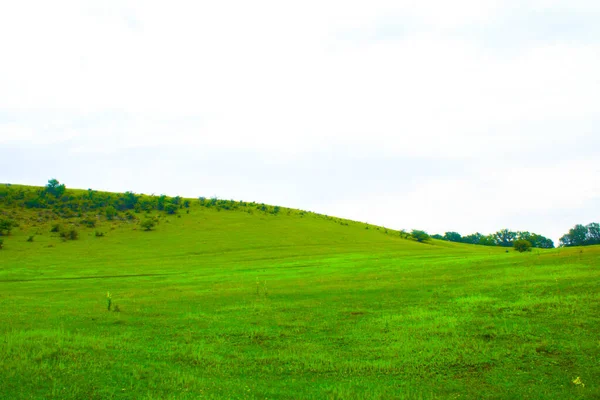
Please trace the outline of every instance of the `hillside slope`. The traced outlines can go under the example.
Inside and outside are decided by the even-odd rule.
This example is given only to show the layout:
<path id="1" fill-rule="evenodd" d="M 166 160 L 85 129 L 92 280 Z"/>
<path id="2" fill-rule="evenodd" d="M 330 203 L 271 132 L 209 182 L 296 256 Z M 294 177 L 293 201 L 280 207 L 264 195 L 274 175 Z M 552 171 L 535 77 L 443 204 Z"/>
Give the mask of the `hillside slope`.
<path id="1" fill-rule="evenodd" d="M 543 250 L 520 254 L 500 248 L 463 245 L 434 241 L 424 244 L 403 238 L 398 232 L 296 210 L 281 209 L 280 213 L 260 212 L 254 207 L 231 210 L 203 207 L 195 199 L 172 215 L 154 210 L 112 220 L 93 212 L 61 219 L 42 210 L 5 206 L 0 211 L 18 221 L 0 252 L 0 386 L 8 399 L 50 398 L 71 399 L 91 398 L 172 399 L 224 398 L 599 398 L 600 352 L 597 335 L 600 330 L 600 296 L 597 289 L 600 276 L 600 247 Z M 50 232 L 56 223 L 78 230 L 79 239 L 63 241 L 59 232 Z M 152 231 L 142 231 L 139 222 L 146 217 L 160 221 Z M 82 220 L 96 218 L 96 226 L 88 229 Z M 107 291 L 111 292 L 111 312 L 107 311 Z"/>

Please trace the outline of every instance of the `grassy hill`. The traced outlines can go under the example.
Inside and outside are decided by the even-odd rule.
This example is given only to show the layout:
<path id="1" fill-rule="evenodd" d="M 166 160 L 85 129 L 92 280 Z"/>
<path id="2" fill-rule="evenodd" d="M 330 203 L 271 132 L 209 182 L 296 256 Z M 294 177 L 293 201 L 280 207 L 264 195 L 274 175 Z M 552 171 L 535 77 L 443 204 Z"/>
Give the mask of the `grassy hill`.
<path id="1" fill-rule="evenodd" d="M 181 207 L 172 216 L 158 209 L 126 214 L 109 221 L 100 210 L 75 211 L 70 214 L 3 203 L 0 211 L 20 224 L 5 239 L 0 255 L 0 385 L 4 399 L 182 399 L 215 398 L 454 399 L 511 398 L 517 399 L 600 398 L 600 246 L 535 251 L 522 254 L 500 248 L 465 245 L 439 241 L 417 243 L 392 230 L 296 210 L 266 208 L 252 203 L 233 207 L 207 207 L 190 198 L 189 207 Z M 63 240 L 58 232 L 50 232 L 56 224 L 78 231 L 78 240 Z M 159 221 L 152 231 L 141 230 L 140 221 L 147 218 Z M 111 311 L 107 311 L 107 292 L 111 293 Z M 91 218 L 96 222 L 93 228 L 83 222 Z"/>

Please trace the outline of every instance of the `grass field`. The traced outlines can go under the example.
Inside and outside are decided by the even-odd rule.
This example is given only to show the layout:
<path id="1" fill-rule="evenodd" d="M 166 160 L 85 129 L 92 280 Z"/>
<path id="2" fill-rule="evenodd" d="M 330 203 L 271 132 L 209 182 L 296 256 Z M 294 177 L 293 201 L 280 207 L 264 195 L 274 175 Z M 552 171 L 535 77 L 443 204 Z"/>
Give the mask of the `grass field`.
<path id="1" fill-rule="evenodd" d="M 521 254 L 501 248 L 464 245 L 438 241 L 422 244 L 358 223 L 341 224 L 316 214 L 275 215 L 207 209 L 193 203 L 190 213 L 163 217 L 154 231 L 143 232 L 136 223 L 103 221 L 96 229 L 79 228 L 80 239 L 64 242 L 50 231 L 50 223 L 23 224 L 6 237 L 0 255 L 0 397 L 8 399 L 280 399 L 600 399 L 600 247 L 562 248 Z M 121 312 L 107 311 L 107 290 L 112 294 L 112 310 L 117 305 Z M 106 232 L 106 237 L 95 237 L 96 230 Z"/>

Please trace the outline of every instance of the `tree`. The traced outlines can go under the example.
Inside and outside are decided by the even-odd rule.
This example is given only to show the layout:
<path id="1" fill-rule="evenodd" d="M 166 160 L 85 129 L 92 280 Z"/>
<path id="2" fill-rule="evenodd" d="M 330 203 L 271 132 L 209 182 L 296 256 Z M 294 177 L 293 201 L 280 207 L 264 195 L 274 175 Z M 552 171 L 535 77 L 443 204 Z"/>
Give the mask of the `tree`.
<path id="1" fill-rule="evenodd" d="M 591 245 L 598 244 L 600 244 L 600 224 L 598 223 L 591 223 L 586 226 L 588 231 L 587 238 L 587 243 Z"/>
<path id="2" fill-rule="evenodd" d="M 554 244 L 552 240 L 541 235 L 540 235 L 533 233 L 527 240 L 531 242 L 532 246 L 536 248 L 554 248 Z"/>
<path id="3" fill-rule="evenodd" d="M 121 200 L 123 209 L 134 209 L 138 202 L 139 198 L 139 196 L 135 195 L 135 193 L 128 191 L 122 196 L 120 200 Z"/>
<path id="4" fill-rule="evenodd" d="M 562 246 L 581 246 L 586 244 L 586 240 L 588 235 L 588 230 L 584 225 L 578 224 L 569 230 L 569 232 L 559 239 Z"/>
<path id="5" fill-rule="evenodd" d="M 481 236 L 479 244 L 487 246 L 494 246 L 498 245 L 496 243 L 495 236 L 492 234 L 489 235 Z"/>
<path id="6" fill-rule="evenodd" d="M 514 232 L 507 229 L 502 229 L 494 234 L 495 241 L 496 245 L 504 247 L 511 247 L 513 243 L 513 241 L 517 238 L 517 234 Z"/>
<path id="7" fill-rule="evenodd" d="M 445 240 L 453 242 L 462 242 L 462 236 L 457 232 L 445 232 L 444 237 Z"/>
<path id="8" fill-rule="evenodd" d="M 430 237 L 425 231 L 419 230 L 412 230 L 411 235 L 411 236 L 419 242 L 423 242 L 429 239 L 430 239 Z"/>
<path id="9" fill-rule="evenodd" d="M 54 179 L 50 179 L 45 187 L 45 193 L 47 193 L 57 198 L 61 198 L 64 193 L 66 189 L 65 185 L 60 183 L 58 180 Z"/>
<path id="10" fill-rule="evenodd" d="M 568 233 L 562 236 L 559 240 L 561 246 L 580 246 L 589 245 L 600 244 L 600 224 L 596 223 L 591 223 L 586 226 L 579 224 L 570 229 Z"/>
<path id="11" fill-rule="evenodd" d="M 477 244 L 482 245 L 481 240 L 483 236 L 481 233 L 477 232 L 478 233 L 471 234 L 466 236 L 462 238 L 462 242 L 464 243 L 473 244 Z"/>
<path id="12" fill-rule="evenodd" d="M 513 246 L 516 251 L 522 252 L 531 251 L 532 245 L 528 240 L 524 239 L 518 239 L 513 242 Z"/>

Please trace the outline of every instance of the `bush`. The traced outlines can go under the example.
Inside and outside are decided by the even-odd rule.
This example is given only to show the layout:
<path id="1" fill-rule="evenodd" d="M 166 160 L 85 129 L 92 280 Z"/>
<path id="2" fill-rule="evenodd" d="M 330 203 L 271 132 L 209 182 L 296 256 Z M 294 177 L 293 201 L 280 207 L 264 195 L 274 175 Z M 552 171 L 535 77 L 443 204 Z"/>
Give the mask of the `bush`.
<path id="1" fill-rule="evenodd" d="M 72 228 L 69 229 L 61 230 L 60 235 L 64 240 L 77 240 L 79 236 L 78 232 L 76 229 Z"/>
<path id="2" fill-rule="evenodd" d="M 513 246 L 516 251 L 522 252 L 531 251 L 532 245 L 528 240 L 522 239 L 518 239 L 513 242 Z"/>
<path id="3" fill-rule="evenodd" d="M 81 219 L 81 224 L 82 224 L 89 228 L 94 228 L 96 225 L 96 221 L 92 218 L 87 218 L 82 220 Z"/>
<path id="4" fill-rule="evenodd" d="M 153 229 L 155 227 L 155 223 L 154 220 L 150 219 L 146 219 L 140 223 L 140 225 L 145 231 L 149 231 Z"/>
<path id="5" fill-rule="evenodd" d="M 27 240 L 27 242 L 32 242 L 34 241 L 34 237 L 32 234 Z"/>
<path id="6" fill-rule="evenodd" d="M 3 247 L 3 239 L 0 239 L 0 249 L 4 248 Z"/>
<path id="7" fill-rule="evenodd" d="M 95 237 L 104 237 L 105 234 L 103 233 L 105 232 L 95 231 Z"/>
<path id="8" fill-rule="evenodd" d="M 107 206 L 105 212 L 106 217 L 108 220 L 112 220 L 116 217 L 117 213 L 116 209 L 112 206 Z"/>
<path id="9" fill-rule="evenodd" d="M 61 225 L 57 223 L 53 225 L 50 231 L 50 232 L 55 233 L 60 232 L 61 228 Z"/>
<path id="10" fill-rule="evenodd" d="M 413 238 L 419 242 L 423 242 L 430 239 L 430 236 L 425 231 L 419 230 L 412 230 L 411 235 Z"/>
<path id="11" fill-rule="evenodd" d="M 13 221 L 9 219 L 0 219 L 0 236 L 5 235 L 10 235 L 10 233 L 13 227 L 17 226 L 17 224 Z"/>
<path id="12" fill-rule="evenodd" d="M 178 208 L 177 205 L 176 205 L 172 203 L 168 203 L 164 208 L 164 209 L 167 213 L 168 214 L 172 215 L 176 213 Z"/>

